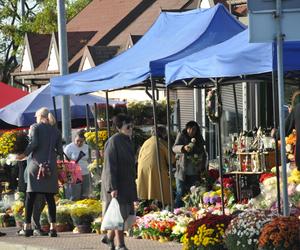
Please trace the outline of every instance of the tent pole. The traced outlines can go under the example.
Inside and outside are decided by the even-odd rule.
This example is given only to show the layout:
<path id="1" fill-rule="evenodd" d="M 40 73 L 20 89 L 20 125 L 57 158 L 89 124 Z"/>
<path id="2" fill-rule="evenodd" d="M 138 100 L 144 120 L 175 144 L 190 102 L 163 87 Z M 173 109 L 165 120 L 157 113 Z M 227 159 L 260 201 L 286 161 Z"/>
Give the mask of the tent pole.
<path id="1" fill-rule="evenodd" d="M 54 96 L 53 95 L 52 99 L 54 111 L 54 116 L 55 114 L 56 123 L 58 121 L 57 112 L 56 101 Z"/>
<path id="2" fill-rule="evenodd" d="M 171 130 L 170 113 L 171 113 L 170 108 L 170 101 L 169 88 L 167 85 L 166 89 L 167 101 L 167 126 L 168 146 L 168 159 L 169 171 L 170 187 L 171 207 L 171 211 L 173 211 L 174 207 L 173 193 L 172 182 L 173 178 L 172 173 L 172 154 L 171 135 Z"/>
<path id="3" fill-rule="evenodd" d="M 90 107 L 89 109 L 89 104 L 86 104 L 86 125 L 87 131 L 90 131 L 90 120 L 89 113 Z M 91 161 L 91 150 L 89 146 L 88 148 L 88 159 L 90 163 Z"/>
<path id="4" fill-rule="evenodd" d="M 237 101 L 236 88 L 235 84 L 232 85 L 233 87 L 234 103 L 235 107 L 236 121 L 236 127 L 238 133 L 240 131 L 239 126 L 239 117 L 238 108 Z"/>
<path id="5" fill-rule="evenodd" d="M 110 136 L 110 129 L 109 114 L 109 102 L 108 95 L 108 91 L 106 91 L 106 115 L 107 129 L 108 139 Z"/>
<path id="6" fill-rule="evenodd" d="M 277 59 L 278 81 L 277 83 L 278 85 L 279 112 L 279 123 L 281 143 L 281 160 L 282 172 L 281 179 L 282 183 L 283 213 L 284 216 L 289 216 L 289 209 L 288 192 L 287 183 L 286 148 L 285 138 L 284 119 L 284 86 L 283 63 L 283 42 L 284 36 L 281 29 L 282 15 L 282 4 L 281 0 L 276 0 L 276 16 L 275 21 L 276 19 L 277 43 Z"/>
<path id="7" fill-rule="evenodd" d="M 99 146 L 98 130 L 98 126 L 97 122 L 98 116 L 98 107 L 96 103 L 94 103 L 95 114 L 94 117 L 95 132 L 96 146 L 96 166 L 99 167 L 99 149 L 98 144 Z"/>
<path id="8" fill-rule="evenodd" d="M 87 131 L 91 130 L 90 129 L 90 125 L 89 110 L 89 104 L 86 104 L 86 123 Z"/>
<path id="9" fill-rule="evenodd" d="M 159 144 L 159 139 L 157 135 L 157 123 L 156 108 L 155 89 L 155 84 L 152 78 L 152 76 L 150 76 L 151 85 L 152 91 L 153 112 L 154 127 L 155 131 L 156 143 L 156 151 L 157 165 L 159 178 L 160 190 L 161 198 L 162 202 L 162 206 L 163 210 L 165 206 L 164 200 L 163 189 L 162 187 L 163 183 L 162 184 L 161 169 L 160 153 Z"/>
<path id="10" fill-rule="evenodd" d="M 277 132 L 274 134 L 275 146 L 275 162 L 276 170 L 277 190 L 277 204 L 278 214 L 281 214 L 281 203 L 280 184 L 280 174 L 279 163 L 280 165 L 279 159 L 278 140 L 278 136 Z M 278 94 L 278 90 L 276 82 L 276 74 L 273 69 L 272 74 L 272 85 L 273 105 L 273 119 L 275 131 L 277 131 L 278 128 L 278 112 L 277 114 L 278 106 L 277 100 Z"/>
<path id="11" fill-rule="evenodd" d="M 223 178 L 223 160 L 222 151 L 221 134 L 221 114 L 218 115 L 220 115 L 219 120 L 217 124 L 218 132 L 218 139 L 219 157 L 219 172 L 221 183 L 221 193 L 222 211 L 223 215 L 225 215 L 224 204 L 224 195 Z M 220 86 L 217 80 L 216 83 L 216 87 L 217 87 L 216 91 L 219 96 L 221 91 L 220 89 Z"/>

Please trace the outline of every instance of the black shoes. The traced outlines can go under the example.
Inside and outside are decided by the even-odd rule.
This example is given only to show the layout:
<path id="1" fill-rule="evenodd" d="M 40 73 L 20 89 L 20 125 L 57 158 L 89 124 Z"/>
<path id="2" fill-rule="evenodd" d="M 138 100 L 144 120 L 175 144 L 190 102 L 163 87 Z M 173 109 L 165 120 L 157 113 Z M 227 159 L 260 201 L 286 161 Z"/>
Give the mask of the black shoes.
<path id="1" fill-rule="evenodd" d="M 31 229 L 25 229 L 24 232 L 25 237 L 28 237 L 33 236 L 33 230 Z"/>
<path id="2" fill-rule="evenodd" d="M 49 232 L 49 236 L 52 237 L 57 237 L 57 231 L 55 229 L 51 229 Z"/>
<path id="3" fill-rule="evenodd" d="M 0 232 L 0 237 L 7 235 L 5 234 L 7 233 L 4 233 Z"/>
<path id="4" fill-rule="evenodd" d="M 106 234 L 102 237 L 101 242 L 108 245 L 108 249 L 111 250 L 115 250 L 115 248 L 114 241 L 109 239 L 107 235 Z"/>
<path id="5" fill-rule="evenodd" d="M 40 229 L 34 229 L 33 234 L 35 236 L 48 236 L 48 233 Z"/>

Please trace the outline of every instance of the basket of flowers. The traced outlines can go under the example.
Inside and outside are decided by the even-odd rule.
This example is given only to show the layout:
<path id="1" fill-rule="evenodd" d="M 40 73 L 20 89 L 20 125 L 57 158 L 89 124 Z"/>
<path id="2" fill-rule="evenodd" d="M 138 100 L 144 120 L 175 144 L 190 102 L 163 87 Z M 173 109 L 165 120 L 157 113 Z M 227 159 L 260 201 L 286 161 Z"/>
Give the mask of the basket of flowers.
<path id="1" fill-rule="evenodd" d="M 188 250 L 192 249 L 207 250 L 220 250 L 224 249 L 223 237 L 225 230 L 230 222 L 231 217 L 226 215 L 218 215 L 208 214 L 200 219 L 193 221 L 188 224 L 187 231 L 183 236 L 181 240 L 185 249 Z"/>
<path id="2" fill-rule="evenodd" d="M 277 217 L 273 219 L 263 227 L 260 235 L 258 245 L 260 250 L 279 250 L 283 249 L 288 250 L 295 250 L 299 249 L 300 243 L 300 220 L 296 217 L 291 216 L 289 217 Z"/>
<path id="3" fill-rule="evenodd" d="M 70 209 L 69 206 L 65 205 L 59 205 L 58 207 L 57 205 L 56 216 L 56 222 L 57 222 L 56 226 L 56 230 L 59 232 L 63 232 L 70 231 L 73 229 L 73 225 L 70 213 Z"/>
<path id="4" fill-rule="evenodd" d="M 271 221 L 274 216 L 270 211 L 266 210 L 248 210 L 241 213 L 236 217 L 232 219 L 225 233 L 224 239 L 226 247 L 231 250 L 252 250 L 257 249 L 258 245 L 258 240 L 260 233 L 262 229 L 265 224 Z"/>
<path id="5" fill-rule="evenodd" d="M 70 206 L 70 211 L 71 217 L 73 222 L 76 227 L 76 230 L 80 233 L 90 233 L 91 231 L 91 225 L 95 218 L 97 218 L 101 212 L 101 202 L 96 200 L 90 199 L 86 199 L 84 200 L 78 201 L 74 204 Z"/>

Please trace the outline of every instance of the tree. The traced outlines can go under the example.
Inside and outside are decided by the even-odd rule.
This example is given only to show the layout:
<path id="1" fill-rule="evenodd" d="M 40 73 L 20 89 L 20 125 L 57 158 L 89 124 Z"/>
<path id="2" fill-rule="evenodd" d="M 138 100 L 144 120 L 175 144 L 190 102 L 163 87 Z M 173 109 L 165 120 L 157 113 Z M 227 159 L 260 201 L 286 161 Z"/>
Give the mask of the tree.
<path id="1" fill-rule="evenodd" d="M 20 55 L 21 46 L 24 40 L 24 36 L 26 32 L 32 32 L 42 34 L 48 34 L 57 31 L 57 0 L 38 0 L 24 1 L 24 16 L 21 16 L 20 11 L 20 5 L 18 0 L 0 0 L 0 80 L 4 82 L 8 82 L 10 78 L 10 73 L 18 64 L 18 55 Z M 67 20 L 69 20 L 79 13 L 84 7 L 93 0 L 67 0 L 66 3 Z"/>

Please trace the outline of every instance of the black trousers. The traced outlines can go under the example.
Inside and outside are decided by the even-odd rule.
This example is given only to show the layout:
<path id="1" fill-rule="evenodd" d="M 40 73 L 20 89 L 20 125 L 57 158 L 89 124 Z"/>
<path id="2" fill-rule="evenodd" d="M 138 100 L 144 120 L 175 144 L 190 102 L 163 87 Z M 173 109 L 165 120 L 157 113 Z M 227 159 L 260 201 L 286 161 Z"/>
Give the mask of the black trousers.
<path id="1" fill-rule="evenodd" d="M 39 193 L 35 192 L 28 192 L 26 193 L 25 210 L 25 223 L 31 223 L 31 219 L 33 212 L 34 202 L 35 204 L 37 194 Z M 56 206 L 54 196 L 56 194 L 52 193 L 42 193 L 45 195 L 46 201 L 48 205 L 48 211 L 49 219 L 50 223 L 56 223 Z M 39 200 L 37 200 L 37 201 L 41 201 Z"/>

